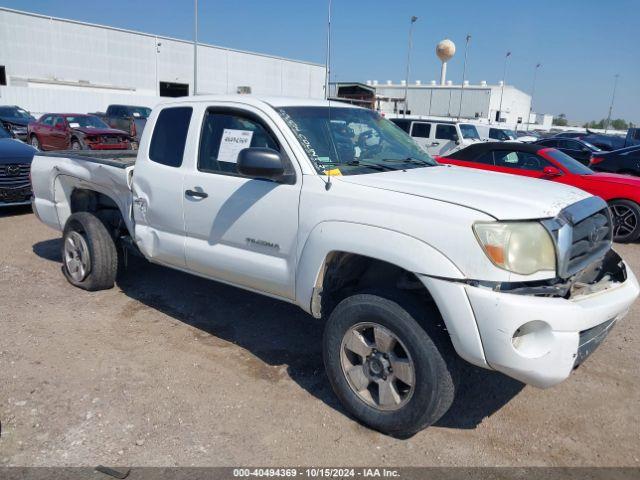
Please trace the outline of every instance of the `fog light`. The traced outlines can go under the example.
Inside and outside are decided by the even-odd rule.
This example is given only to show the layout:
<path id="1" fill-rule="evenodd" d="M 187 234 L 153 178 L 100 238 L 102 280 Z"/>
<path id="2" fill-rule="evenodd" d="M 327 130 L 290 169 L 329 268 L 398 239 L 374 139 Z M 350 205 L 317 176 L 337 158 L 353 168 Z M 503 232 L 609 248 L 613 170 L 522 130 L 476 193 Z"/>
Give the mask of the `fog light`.
<path id="1" fill-rule="evenodd" d="M 527 323 L 518 328 L 514 333 L 512 339 L 512 344 L 516 351 L 523 356 L 530 358 L 540 357 L 546 354 L 550 351 L 550 344 L 553 340 L 552 331 L 550 325 L 542 321 L 536 320 Z"/>

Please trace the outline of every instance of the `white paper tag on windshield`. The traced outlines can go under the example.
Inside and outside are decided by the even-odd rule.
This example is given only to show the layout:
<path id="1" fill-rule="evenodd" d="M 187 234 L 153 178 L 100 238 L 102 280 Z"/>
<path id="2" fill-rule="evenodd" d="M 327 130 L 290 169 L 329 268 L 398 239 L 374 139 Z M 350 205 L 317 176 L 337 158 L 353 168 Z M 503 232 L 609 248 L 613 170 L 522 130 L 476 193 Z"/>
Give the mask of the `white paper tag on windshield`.
<path id="1" fill-rule="evenodd" d="M 230 129 L 224 129 L 218 156 L 218 161 L 233 163 L 237 163 L 238 154 L 242 149 L 250 147 L 253 134 L 253 131 Z"/>
<path id="2" fill-rule="evenodd" d="M 71 128 L 79 128 L 80 126 L 80 124 L 76 122 L 70 122 L 69 125 Z"/>
<path id="3" fill-rule="evenodd" d="M 140 113 L 138 112 L 133 112 L 133 116 L 137 118 L 138 117 L 140 117 Z"/>

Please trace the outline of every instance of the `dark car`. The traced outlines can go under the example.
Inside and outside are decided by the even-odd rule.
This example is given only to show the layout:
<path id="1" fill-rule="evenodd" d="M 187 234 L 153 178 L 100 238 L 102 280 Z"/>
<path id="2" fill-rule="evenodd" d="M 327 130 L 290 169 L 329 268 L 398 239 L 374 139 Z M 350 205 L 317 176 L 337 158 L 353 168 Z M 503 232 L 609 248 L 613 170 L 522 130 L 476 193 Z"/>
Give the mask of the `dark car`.
<path id="1" fill-rule="evenodd" d="M 556 135 L 555 138 L 572 138 L 584 141 L 602 150 L 611 151 L 626 147 L 625 146 L 626 139 L 616 135 L 598 134 L 588 130 L 585 132 L 563 132 Z"/>
<path id="2" fill-rule="evenodd" d="M 139 144 L 140 138 L 146 124 L 147 119 L 151 113 L 151 109 L 147 107 L 128 105 L 109 105 L 105 113 L 97 112 L 95 114 L 111 127 L 117 129 L 127 132 L 135 141 L 134 149 Z"/>
<path id="3" fill-rule="evenodd" d="M 45 114 L 36 122 L 30 123 L 28 127 L 29 142 L 33 147 L 43 150 L 121 150 L 131 148 L 131 136 L 123 131 L 111 128 L 96 116 L 84 114 L 66 114 Z"/>
<path id="4" fill-rule="evenodd" d="M 15 105 L 2 105 L 0 108 L 0 122 L 14 137 L 24 141 L 27 139 L 27 126 L 30 122 L 35 121 L 35 118 L 27 111 Z"/>
<path id="5" fill-rule="evenodd" d="M 32 192 L 29 178 L 30 166 L 36 150 L 30 146 L 18 140 L 14 139 L 9 131 L 0 125 L 0 206 L 29 204 Z"/>
<path id="6" fill-rule="evenodd" d="M 637 145 L 609 152 L 596 152 L 593 154 L 589 165 L 593 170 L 606 172 L 626 174 L 640 176 L 640 145 Z"/>
<path id="7" fill-rule="evenodd" d="M 602 151 L 600 149 L 586 141 L 574 138 L 559 137 L 555 137 L 539 140 L 535 142 L 538 145 L 554 148 L 563 152 L 586 166 L 589 165 L 592 154 Z"/>

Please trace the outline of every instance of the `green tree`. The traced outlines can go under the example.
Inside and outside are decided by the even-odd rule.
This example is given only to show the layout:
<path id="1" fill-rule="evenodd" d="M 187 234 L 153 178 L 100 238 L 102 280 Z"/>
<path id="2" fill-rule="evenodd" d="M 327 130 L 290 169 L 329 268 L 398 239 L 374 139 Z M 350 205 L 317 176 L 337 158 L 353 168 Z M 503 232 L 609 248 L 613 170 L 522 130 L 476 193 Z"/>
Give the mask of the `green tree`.
<path id="1" fill-rule="evenodd" d="M 629 126 L 627 122 L 623 119 L 614 119 L 616 120 L 612 120 L 610 125 L 612 129 L 619 130 L 625 130 L 629 128 Z"/>
<path id="2" fill-rule="evenodd" d="M 556 126 L 567 126 L 568 122 L 565 114 L 561 113 L 556 117 L 553 118 L 552 124 Z"/>

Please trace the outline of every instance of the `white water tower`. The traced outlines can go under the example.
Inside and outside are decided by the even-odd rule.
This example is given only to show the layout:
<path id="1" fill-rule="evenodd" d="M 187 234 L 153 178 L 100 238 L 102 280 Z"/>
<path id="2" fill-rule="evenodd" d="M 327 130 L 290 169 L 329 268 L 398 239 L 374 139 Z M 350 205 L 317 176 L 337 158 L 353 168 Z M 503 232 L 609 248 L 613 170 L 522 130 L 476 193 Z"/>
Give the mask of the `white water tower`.
<path id="1" fill-rule="evenodd" d="M 438 57 L 442 62 L 441 73 L 441 77 L 440 84 L 444 86 L 446 82 L 446 78 L 447 62 L 455 55 L 456 49 L 455 44 L 449 39 L 444 39 L 437 44 L 436 49 L 436 53 Z"/>

